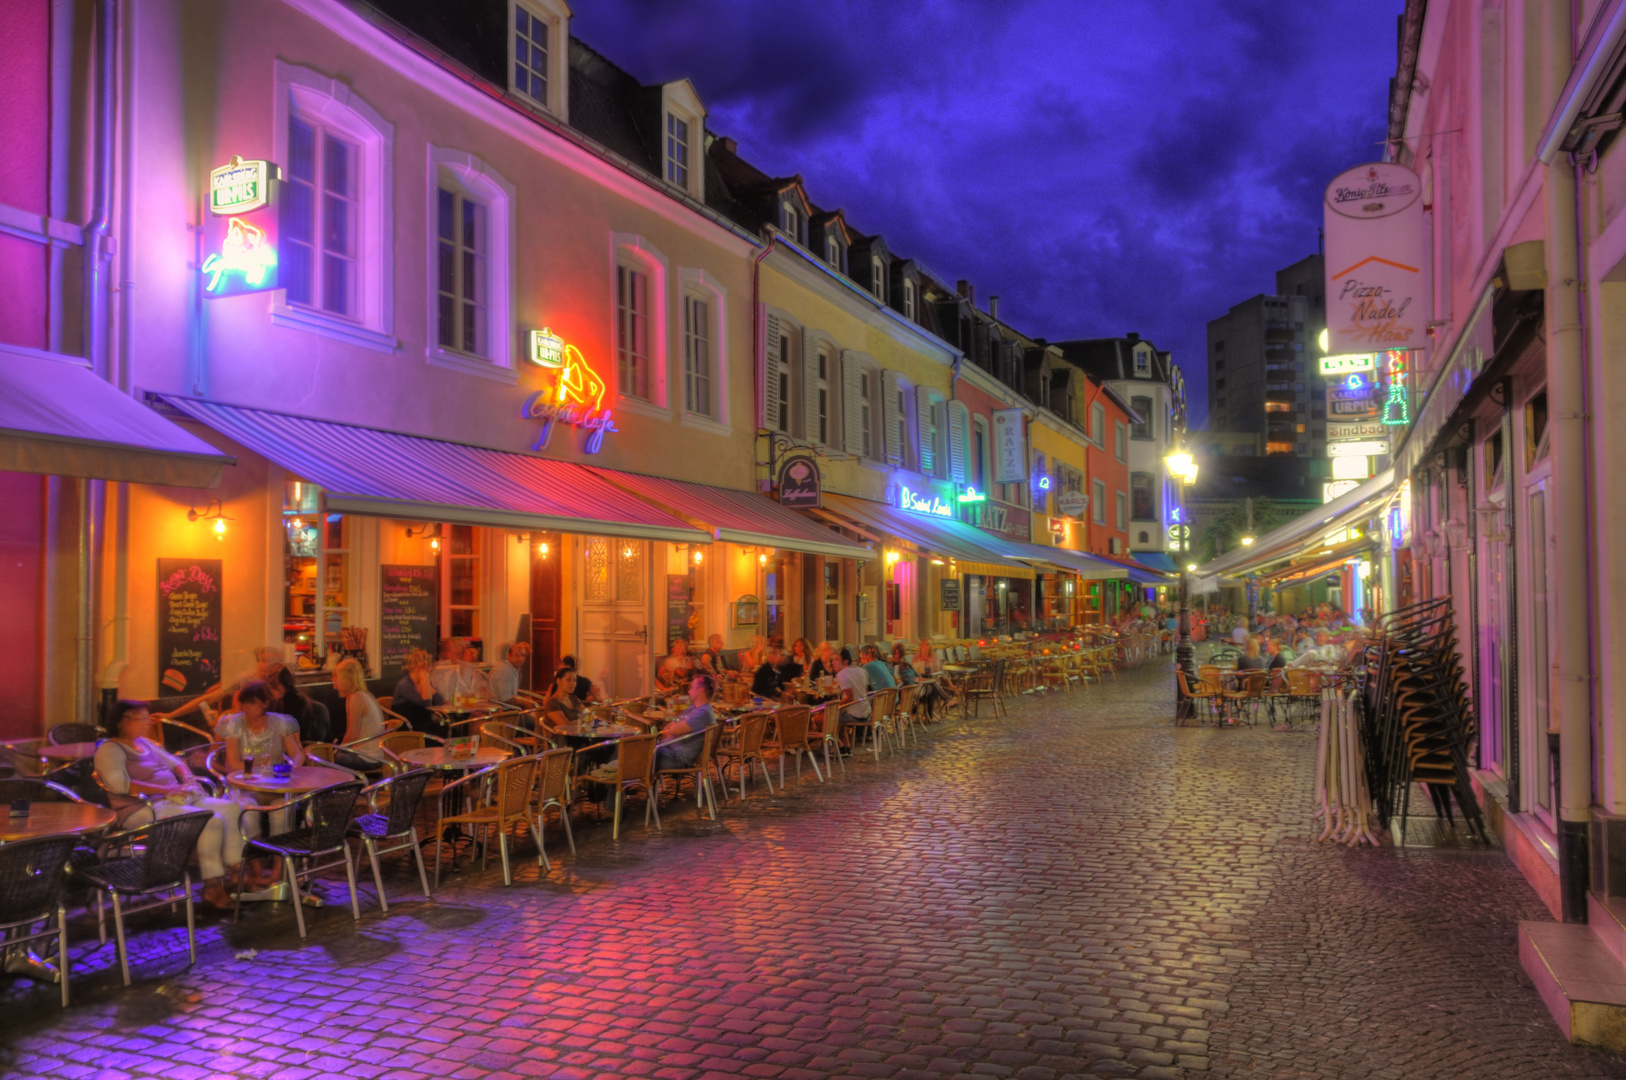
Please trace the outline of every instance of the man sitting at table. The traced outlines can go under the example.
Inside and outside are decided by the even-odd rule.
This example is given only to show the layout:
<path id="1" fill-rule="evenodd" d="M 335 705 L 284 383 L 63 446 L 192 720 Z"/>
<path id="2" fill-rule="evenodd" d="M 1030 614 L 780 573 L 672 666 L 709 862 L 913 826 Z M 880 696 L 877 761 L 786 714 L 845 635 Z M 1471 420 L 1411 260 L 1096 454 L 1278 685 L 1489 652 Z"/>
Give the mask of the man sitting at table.
<path id="1" fill-rule="evenodd" d="M 661 660 L 656 672 L 655 679 L 657 688 L 664 692 L 675 692 L 688 683 L 695 666 L 694 658 L 689 655 L 687 639 L 682 638 L 673 638 L 670 643 L 668 655 Z"/>
<path id="2" fill-rule="evenodd" d="M 700 668 L 715 678 L 721 677 L 725 667 L 722 656 L 725 645 L 725 640 L 721 634 L 713 634 L 708 637 L 707 648 L 698 658 Z"/>
<path id="3" fill-rule="evenodd" d="M 868 695 L 870 690 L 869 680 L 864 668 L 855 664 L 850 649 L 844 646 L 835 658 L 836 672 L 835 676 L 840 692 L 840 719 L 841 725 L 840 744 L 844 753 L 850 749 L 851 734 L 846 729 L 850 726 L 868 723 L 871 711 Z"/>
<path id="4" fill-rule="evenodd" d="M 866 674 L 870 688 L 876 690 L 897 687 L 897 681 L 888 666 L 881 658 L 879 648 L 873 644 L 868 644 L 861 647 L 862 667 Z"/>
<path id="5" fill-rule="evenodd" d="M 530 647 L 526 642 L 514 642 L 506 648 L 503 660 L 494 665 L 488 677 L 488 682 L 490 697 L 493 702 L 504 704 L 515 704 L 522 679 L 522 673 L 529 661 Z"/>
<path id="6" fill-rule="evenodd" d="M 699 672 L 690 681 L 688 691 L 691 706 L 669 723 L 661 732 L 661 740 L 656 749 L 655 771 L 692 768 L 699 760 L 703 745 L 704 733 L 719 720 L 710 702 L 717 684 L 709 673 Z"/>
<path id="7" fill-rule="evenodd" d="M 783 693 L 783 676 L 781 670 L 784 656 L 782 647 L 771 642 L 767 648 L 763 662 L 757 669 L 752 682 L 751 693 L 755 696 L 778 701 Z"/>

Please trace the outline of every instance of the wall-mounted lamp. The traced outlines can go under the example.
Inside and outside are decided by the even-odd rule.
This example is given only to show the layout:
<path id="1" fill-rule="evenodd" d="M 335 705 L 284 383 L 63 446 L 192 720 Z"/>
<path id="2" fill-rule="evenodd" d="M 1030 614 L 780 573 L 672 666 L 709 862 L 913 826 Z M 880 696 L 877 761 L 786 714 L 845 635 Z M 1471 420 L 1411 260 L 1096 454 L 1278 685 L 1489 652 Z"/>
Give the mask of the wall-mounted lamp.
<path id="1" fill-rule="evenodd" d="M 945 564 L 944 560 L 935 558 L 931 560 L 931 564 L 937 566 L 941 566 Z"/>
<path id="2" fill-rule="evenodd" d="M 550 552 L 550 546 L 547 541 L 542 541 L 537 544 L 537 550 L 539 557 L 546 559 Z"/>
<path id="3" fill-rule="evenodd" d="M 703 558 L 703 552 L 697 547 L 692 554 L 692 558 L 695 565 L 698 566 L 702 564 Z"/>
<path id="4" fill-rule="evenodd" d="M 214 499 L 209 502 L 202 511 L 194 507 L 188 509 L 187 517 L 190 522 L 202 521 L 213 521 L 212 529 L 218 539 L 223 539 L 227 531 L 227 522 L 233 519 L 224 514 L 220 500 Z"/>
<path id="5" fill-rule="evenodd" d="M 888 550 L 885 554 L 885 561 L 889 564 L 895 564 L 899 561 L 901 557 L 900 553 L 894 550 Z"/>
<path id="6" fill-rule="evenodd" d="M 768 556 L 765 554 L 759 554 L 758 557 L 759 566 L 766 567 L 768 560 Z"/>
<path id="7" fill-rule="evenodd" d="M 437 553 L 440 551 L 442 530 L 440 523 L 426 523 L 415 529 L 409 525 L 405 533 L 406 539 L 421 538 L 427 538 L 430 543 L 431 550 Z"/>

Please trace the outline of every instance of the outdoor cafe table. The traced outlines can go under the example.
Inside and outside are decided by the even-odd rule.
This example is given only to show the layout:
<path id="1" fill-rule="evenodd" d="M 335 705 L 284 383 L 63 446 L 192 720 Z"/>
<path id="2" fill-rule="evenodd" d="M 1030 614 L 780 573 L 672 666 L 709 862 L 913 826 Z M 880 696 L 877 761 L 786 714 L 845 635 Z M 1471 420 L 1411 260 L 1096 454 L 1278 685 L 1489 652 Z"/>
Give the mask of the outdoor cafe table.
<path id="1" fill-rule="evenodd" d="M 90 804 L 73 802 L 33 802 L 28 816 L 16 817 L 0 816 L 0 843 L 14 842 L 45 835 L 71 833 L 80 835 L 101 830 L 115 821 L 115 811 Z"/>
<path id="2" fill-rule="evenodd" d="M 224 780 L 230 788 L 247 793 L 261 806 L 270 806 L 319 789 L 346 782 L 354 778 L 351 773 L 320 765 L 293 766 L 288 777 L 280 779 L 270 774 L 270 766 L 247 775 L 240 771 L 227 774 Z M 263 890 L 241 893 L 242 901 L 285 901 L 291 897 L 286 881 L 280 881 Z M 305 899 L 309 906 L 321 906 L 321 898 L 309 892 Z"/>
<path id="3" fill-rule="evenodd" d="M 398 756 L 404 761 L 413 766 L 443 773 L 470 772 L 497 765 L 511 757 L 511 752 L 497 747 L 480 747 L 465 755 L 458 755 L 443 745 L 401 751 Z M 447 816 L 446 797 L 443 793 L 437 801 L 438 809 L 435 829 L 440 830 L 439 822 Z M 472 799 L 470 788 L 480 786 L 476 783 L 467 786 L 464 791 L 465 799 Z M 453 866 L 456 867 L 456 843 L 452 843 L 453 855 Z"/>
<path id="4" fill-rule="evenodd" d="M 38 753 L 41 758 L 60 763 L 68 763 L 87 759 L 94 756 L 98 743 L 91 741 L 40 746 Z"/>

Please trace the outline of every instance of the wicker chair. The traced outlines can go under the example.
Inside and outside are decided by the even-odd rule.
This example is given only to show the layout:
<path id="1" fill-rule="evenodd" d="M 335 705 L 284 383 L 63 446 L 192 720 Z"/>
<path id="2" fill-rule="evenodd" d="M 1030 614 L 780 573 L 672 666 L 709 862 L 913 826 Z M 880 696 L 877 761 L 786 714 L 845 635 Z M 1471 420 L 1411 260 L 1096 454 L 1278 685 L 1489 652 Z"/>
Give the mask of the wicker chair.
<path id="1" fill-rule="evenodd" d="M 365 788 L 361 781 L 351 780 L 304 794 L 281 804 L 264 807 L 244 807 L 242 814 L 285 812 L 308 803 L 308 825 L 270 836 L 245 839 L 243 868 L 256 852 L 282 857 L 300 936 L 307 937 L 299 880 L 342 863 L 347 873 L 353 917 L 359 922 L 360 914 L 354 866 L 350 858 L 346 838 L 357 798 Z M 237 911 L 235 918 L 240 916 L 245 870 L 240 868 L 237 887 Z M 333 855 L 340 858 L 312 866 L 314 860 Z M 303 871 L 295 865 L 301 858 L 306 863 Z"/>
<path id="2" fill-rule="evenodd" d="M 26 799 L 31 802 L 88 802 L 80 794 L 62 785 L 45 779 L 31 777 L 0 777 L 0 805 L 21 799 Z"/>
<path id="3" fill-rule="evenodd" d="M 804 756 L 809 757 L 819 783 L 823 783 L 823 775 L 810 749 L 808 731 L 811 720 L 811 710 L 806 706 L 793 706 L 778 710 L 775 714 L 775 728 L 773 736 L 765 741 L 766 748 L 777 751 L 781 790 L 786 786 L 784 761 L 787 756 L 794 756 L 796 767 L 796 776 L 800 781 L 802 760 Z"/>
<path id="4" fill-rule="evenodd" d="M 747 778 L 750 766 L 754 762 L 760 769 L 770 796 L 774 791 L 763 753 L 763 746 L 770 714 L 762 712 L 748 714 L 740 719 L 736 728 L 734 742 L 718 746 L 717 756 L 724 779 L 725 790 L 727 785 L 727 771 L 731 764 L 737 764 L 740 770 L 739 793 L 742 801 L 746 798 Z"/>
<path id="5" fill-rule="evenodd" d="M 657 768 L 654 775 L 658 788 L 664 779 L 670 777 L 675 781 L 675 795 L 684 777 L 691 777 L 695 785 L 697 816 L 709 811 L 712 820 L 717 820 L 717 805 L 716 796 L 710 780 L 710 773 L 716 766 L 717 748 L 724 731 L 724 725 L 719 722 L 711 725 L 701 733 L 692 733 L 672 742 L 700 737 L 701 749 L 699 757 L 693 765 L 679 767 Z"/>
<path id="6" fill-rule="evenodd" d="M 54 834 L 0 845 L 0 933 L 8 947 L 55 938 L 62 1007 L 68 1006 L 70 967 L 66 915 L 63 897 L 67 884 L 66 870 L 75 847 L 76 837 L 68 834 Z M 35 925 L 47 922 L 44 929 L 35 930 Z"/>
<path id="7" fill-rule="evenodd" d="M 536 836 L 539 866 L 551 870 L 551 862 L 546 854 L 543 839 L 544 818 L 549 807 L 557 808 L 571 853 L 576 854 L 569 814 L 573 783 L 572 767 L 575 750 L 567 747 L 547 751 L 539 755 L 536 814 L 537 822 Z"/>
<path id="8" fill-rule="evenodd" d="M 426 748 L 430 743 L 441 744 L 443 740 L 419 731 L 402 729 L 381 736 L 378 744 L 385 756 L 391 771 L 397 776 L 413 770 L 414 766 L 400 757 L 404 752 Z"/>
<path id="9" fill-rule="evenodd" d="M 535 755 L 508 760 L 491 768 L 478 771 L 442 788 L 442 795 L 468 783 L 482 785 L 493 779 L 492 800 L 468 812 L 442 818 L 442 825 L 469 824 L 495 830 L 499 846 L 505 885 L 513 885 L 512 870 L 508 854 L 507 835 L 509 829 L 523 827 L 528 831 L 537 832 L 537 824 L 529 813 L 538 759 Z M 442 834 L 438 832 L 436 839 L 436 886 L 439 882 Z M 482 871 L 485 867 L 489 845 L 489 841 L 482 844 Z"/>
<path id="10" fill-rule="evenodd" d="M 173 905 L 178 898 L 185 902 L 189 960 L 196 963 L 195 919 L 188 860 L 202 832 L 213 819 L 212 811 L 201 810 L 161 819 L 141 827 L 105 838 L 107 845 L 132 852 L 88 865 L 75 865 L 74 876 L 99 889 L 97 903 L 98 923 L 104 927 L 100 891 L 105 890 L 111 897 L 118 955 L 125 987 L 131 985 L 124 915 Z M 145 902 L 126 908 L 121 901 L 122 897 L 142 898 Z"/>
<path id="11" fill-rule="evenodd" d="M 825 760 L 825 776 L 833 778 L 835 766 L 839 765 L 844 779 L 846 775 L 845 761 L 840 751 L 839 738 L 840 729 L 839 706 L 833 701 L 810 708 L 810 714 L 818 718 L 818 727 L 809 731 L 809 747 L 822 747 Z"/>
<path id="12" fill-rule="evenodd" d="M 360 794 L 368 800 L 369 812 L 357 817 L 351 825 L 350 834 L 359 837 L 369 858 L 381 911 L 388 912 L 387 898 L 380 871 L 379 856 L 409 850 L 413 852 L 425 899 L 431 898 L 431 891 L 414 822 L 424 791 L 432 776 L 428 770 L 418 769 L 385 779 L 364 789 Z M 380 794 L 388 800 L 385 810 L 380 813 L 378 806 Z"/>
<path id="13" fill-rule="evenodd" d="M 622 738 L 616 742 L 616 758 L 614 764 L 591 775 L 594 780 L 614 787 L 614 809 L 612 840 L 618 839 L 624 795 L 631 788 L 642 787 L 647 795 L 645 823 L 653 819 L 658 830 L 661 826 L 658 808 L 658 795 L 654 785 L 653 768 L 658 736 L 650 733 Z"/>
<path id="14" fill-rule="evenodd" d="M 1189 683 L 1184 671 L 1177 668 L 1175 672 L 1180 694 L 1191 701 L 1194 715 L 1201 707 L 1206 707 L 1212 715 L 1217 717 L 1220 700 L 1220 692 L 1217 685 L 1201 679 L 1197 680 L 1194 686 Z"/>
<path id="15" fill-rule="evenodd" d="M 71 743 L 98 742 L 104 735 L 103 731 L 95 725 L 82 723 L 62 723 L 52 727 L 47 731 L 46 738 L 47 745 L 62 745 Z"/>
<path id="16" fill-rule="evenodd" d="M 917 713 L 918 701 L 922 688 L 920 682 L 900 687 L 894 713 L 894 728 L 900 750 L 906 738 L 911 739 L 918 747 L 918 734 L 916 729 L 924 726 Z"/>
<path id="17" fill-rule="evenodd" d="M 1251 703 L 1255 712 L 1264 699 L 1267 677 L 1267 673 L 1261 669 L 1247 671 L 1237 677 L 1236 689 L 1222 692 L 1222 699 L 1229 715 L 1251 725 L 1252 721 L 1244 718 L 1245 707 Z"/>

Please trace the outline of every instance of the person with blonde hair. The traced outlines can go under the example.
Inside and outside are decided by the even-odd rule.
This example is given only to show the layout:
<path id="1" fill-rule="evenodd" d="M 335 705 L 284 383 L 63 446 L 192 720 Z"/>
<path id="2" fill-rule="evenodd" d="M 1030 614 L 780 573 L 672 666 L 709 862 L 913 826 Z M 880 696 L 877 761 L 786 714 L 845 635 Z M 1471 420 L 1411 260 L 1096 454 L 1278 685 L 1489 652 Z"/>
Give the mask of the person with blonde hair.
<path id="1" fill-rule="evenodd" d="M 377 700 L 367 689 L 365 670 L 356 658 L 346 658 L 337 665 L 332 676 L 333 686 L 343 700 L 345 713 L 345 732 L 341 743 L 346 747 L 335 754 L 335 763 L 359 771 L 377 770 L 384 756 L 378 741 L 384 733 L 383 713 Z"/>
<path id="2" fill-rule="evenodd" d="M 444 736 L 445 726 L 431 710 L 433 706 L 446 705 L 446 699 L 434 685 L 432 677 L 432 660 L 427 650 L 416 648 L 409 651 L 404 661 L 404 674 L 395 686 L 391 709 L 409 722 L 415 730 L 428 732 Z"/>

